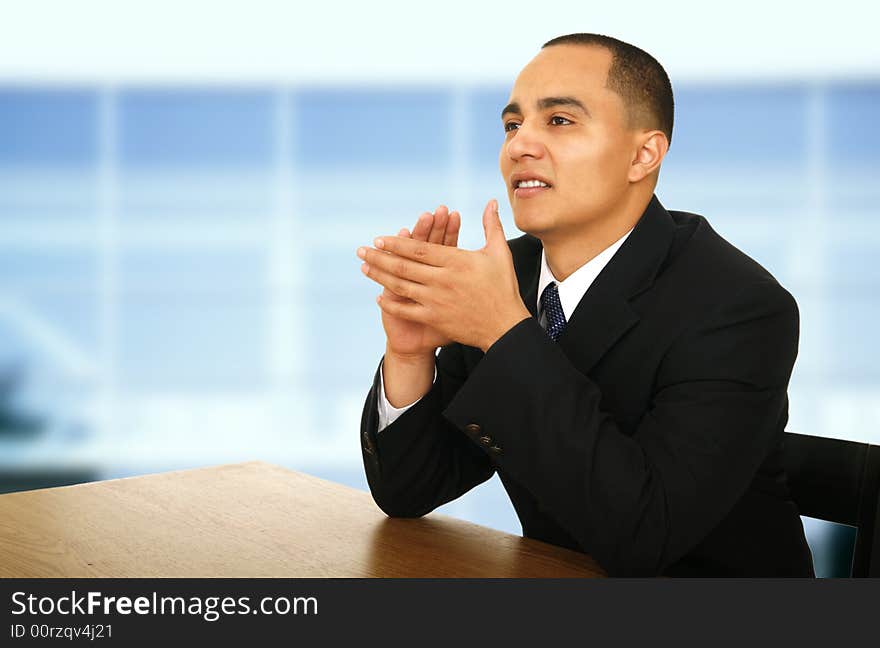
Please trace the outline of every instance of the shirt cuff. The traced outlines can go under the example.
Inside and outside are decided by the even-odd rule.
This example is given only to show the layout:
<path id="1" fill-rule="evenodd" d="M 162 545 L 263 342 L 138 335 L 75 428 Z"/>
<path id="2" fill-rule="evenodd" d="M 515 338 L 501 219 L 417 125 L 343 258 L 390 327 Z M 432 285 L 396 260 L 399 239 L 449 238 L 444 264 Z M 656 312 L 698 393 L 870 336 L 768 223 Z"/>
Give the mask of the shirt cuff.
<path id="1" fill-rule="evenodd" d="M 377 400 L 378 420 L 377 434 L 390 425 L 406 411 L 421 400 L 420 398 L 408 405 L 398 408 L 391 405 L 387 399 L 384 387 L 384 362 L 380 369 L 380 394 Z M 434 377 L 432 383 L 436 382 L 437 376 L 437 369 L 435 364 L 434 371 Z"/>

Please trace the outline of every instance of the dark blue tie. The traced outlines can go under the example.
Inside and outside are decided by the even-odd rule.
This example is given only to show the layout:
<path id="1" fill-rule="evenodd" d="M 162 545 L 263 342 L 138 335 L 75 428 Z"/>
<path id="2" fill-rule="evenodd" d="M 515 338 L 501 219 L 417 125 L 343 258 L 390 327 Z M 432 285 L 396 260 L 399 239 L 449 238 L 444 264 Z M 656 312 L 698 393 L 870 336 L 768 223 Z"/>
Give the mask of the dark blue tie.
<path id="1" fill-rule="evenodd" d="M 565 327 L 567 322 L 561 304 L 558 293 L 558 289 L 555 282 L 551 282 L 544 290 L 541 296 L 541 305 L 546 321 L 546 332 L 555 342 Z"/>

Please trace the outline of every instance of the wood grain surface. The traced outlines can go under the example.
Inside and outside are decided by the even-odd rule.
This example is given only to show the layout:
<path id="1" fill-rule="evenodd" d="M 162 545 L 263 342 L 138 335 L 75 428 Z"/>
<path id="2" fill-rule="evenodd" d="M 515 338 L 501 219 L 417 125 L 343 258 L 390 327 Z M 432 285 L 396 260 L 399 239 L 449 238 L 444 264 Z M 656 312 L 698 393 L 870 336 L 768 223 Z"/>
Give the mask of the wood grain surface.
<path id="1" fill-rule="evenodd" d="M 556 577 L 601 577 L 602 571 L 587 555 L 437 514 L 417 519 L 388 518 L 365 492 L 262 462 L 243 463 L 0 495 L 0 577 Z"/>

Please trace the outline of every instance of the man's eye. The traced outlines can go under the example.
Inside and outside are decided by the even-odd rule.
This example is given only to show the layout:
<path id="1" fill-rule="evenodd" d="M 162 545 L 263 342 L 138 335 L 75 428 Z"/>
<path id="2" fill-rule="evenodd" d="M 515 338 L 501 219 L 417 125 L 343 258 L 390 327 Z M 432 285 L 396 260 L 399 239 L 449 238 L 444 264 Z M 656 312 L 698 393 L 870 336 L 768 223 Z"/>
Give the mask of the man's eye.
<path id="1" fill-rule="evenodd" d="M 554 125 L 567 125 L 573 123 L 568 119 L 564 117 L 560 116 L 552 116 L 550 122 Z"/>
<path id="2" fill-rule="evenodd" d="M 504 131 L 506 132 L 510 132 L 517 129 L 519 125 L 518 123 L 511 121 L 504 123 Z"/>

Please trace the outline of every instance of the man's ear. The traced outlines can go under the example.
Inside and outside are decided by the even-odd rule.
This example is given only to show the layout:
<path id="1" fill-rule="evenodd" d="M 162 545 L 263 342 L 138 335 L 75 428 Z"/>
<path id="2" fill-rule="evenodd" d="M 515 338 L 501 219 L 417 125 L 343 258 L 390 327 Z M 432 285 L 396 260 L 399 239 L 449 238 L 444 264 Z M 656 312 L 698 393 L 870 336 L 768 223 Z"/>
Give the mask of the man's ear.
<path id="1" fill-rule="evenodd" d="M 637 182 L 658 171 L 662 161 L 669 147 L 669 142 L 664 132 L 655 130 L 646 132 L 640 134 L 636 143 L 637 147 L 630 169 L 628 177 L 629 182 Z"/>

